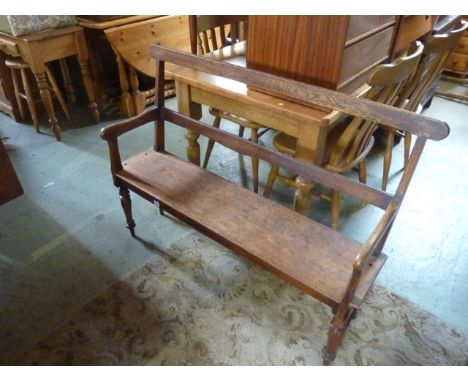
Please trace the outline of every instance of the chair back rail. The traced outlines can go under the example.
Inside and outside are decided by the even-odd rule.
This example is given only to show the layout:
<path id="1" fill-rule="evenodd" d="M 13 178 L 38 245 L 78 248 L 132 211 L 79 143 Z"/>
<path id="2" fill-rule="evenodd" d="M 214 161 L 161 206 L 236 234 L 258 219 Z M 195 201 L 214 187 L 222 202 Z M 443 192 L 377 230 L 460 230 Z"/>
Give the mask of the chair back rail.
<path id="1" fill-rule="evenodd" d="M 458 42 L 468 28 L 468 21 L 461 20 L 459 25 L 453 30 L 447 33 L 429 37 L 425 42 L 422 57 L 419 65 L 411 81 L 403 90 L 396 104 L 398 106 L 403 106 L 410 111 L 416 112 L 421 100 L 443 69 L 452 52 L 456 47 Z"/>
<path id="2" fill-rule="evenodd" d="M 190 15 L 189 18 L 189 27 L 191 50 L 192 53 L 201 55 L 206 54 L 229 45 L 233 43 L 246 40 L 247 26 L 248 15 L 200 15 L 202 16 Z"/>
<path id="3" fill-rule="evenodd" d="M 408 56 L 400 58 L 391 63 L 377 66 L 370 74 L 367 83 L 371 88 L 365 98 L 383 104 L 392 106 L 396 101 L 398 94 L 406 82 L 411 78 L 417 67 L 420 60 L 423 49 L 423 45 L 417 41 L 417 48 Z M 327 168 L 331 169 L 338 172 L 344 172 L 356 166 L 359 162 L 363 160 L 373 145 L 373 139 L 372 135 L 377 127 L 377 123 L 361 118 L 355 117 L 349 123 L 343 131 L 337 141 L 328 159 Z"/>
<path id="4" fill-rule="evenodd" d="M 441 140 L 448 136 L 449 128 L 446 123 L 432 118 L 421 116 L 415 121 L 414 113 L 394 107 L 380 104 L 373 101 L 358 98 L 350 95 L 273 75 L 256 70 L 244 68 L 231 64 L 197 56 L 166 47 L 155 45 L 151 45 L 149 49 L 151 56 L 157 60 L 171 62 L 189 68 L 241 82 L 255 85 L 285 96 L 342 112 L 355 117 L 359 117 L 404 131 L 433 140 Z"/>

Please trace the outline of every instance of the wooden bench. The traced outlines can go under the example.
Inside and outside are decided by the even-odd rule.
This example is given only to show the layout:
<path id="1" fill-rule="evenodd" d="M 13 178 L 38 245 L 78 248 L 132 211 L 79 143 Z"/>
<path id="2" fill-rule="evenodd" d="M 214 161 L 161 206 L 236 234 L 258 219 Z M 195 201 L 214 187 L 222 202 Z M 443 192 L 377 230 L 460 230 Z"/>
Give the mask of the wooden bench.
<path id="1" fill-rule="evenodd" d="M 333 360 L 346 328 L 386 260 L 386 256 L 381 252 L 427 139 L 441 140 L 448 135 L 449 129 L 445 123 L 405 111 L 352 97 L 348 95 L 260 72 L 206 59 L 159 46 L 152 45 L 149 52 L 156 60 L 156 106 L 137 117 L 110 126 L 101 130 L 101 137 L 109 143 L 111 170 L 115 186 L 119 188 L 122 205 L 131 234 L 135 236 L 135 224 L 131 211 L 130 190 L 153 203 L 158 202 L 162 214 L 167 211 L 238 254 L 246 257 L 331 307 L 334 313 L 329 332 L 327 343 L 322 352 L 324 364 Z M 395 195 L 389 194 L 313 165 L 273 151 L 165 108 L 164 103 L 164 69 L 165 61 L 269 89 L 275 92 L 391 126 L 418 136 L 414 148 Z M 345 193 L 385 210 L 384 214 L 365 243 L 359 243 L 294 211 L 266 199 L 165 151 L 165 120 L 211 138 L 225 146 L 244 154 L 254 156 L 291 171 L 310 180 Z M 151 121 L 155 123 L 155 136 L 154 147 L 138 154 L 122 163 L 118 146 L 118 136 Z"/>

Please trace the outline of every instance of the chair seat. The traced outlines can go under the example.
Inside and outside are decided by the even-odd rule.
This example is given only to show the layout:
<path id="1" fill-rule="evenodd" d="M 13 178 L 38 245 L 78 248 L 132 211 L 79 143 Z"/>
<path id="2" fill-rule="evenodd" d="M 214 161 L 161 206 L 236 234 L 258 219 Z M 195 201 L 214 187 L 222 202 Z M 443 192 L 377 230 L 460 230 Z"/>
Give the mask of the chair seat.
<path id="1" fill-rule="evenodd" d="M 21 58 L 17 57 L 18 58 L 7 58 L 5 61 L 5 65 L 10 68 L 13 69 L 29 69 L 30 67 L 28 63 L 26 62 Z"/>
<path id="2" fill-rule="evenodd" d="M 236 116 L 230 113 L 216 109 L 210 108 L 209 111 L 213 116 L 228 120 L 240 126 L 247 128 L 254 129 L 258 129 L 264 127 L 264 126 L 248 120 L 244 118 Z"/>

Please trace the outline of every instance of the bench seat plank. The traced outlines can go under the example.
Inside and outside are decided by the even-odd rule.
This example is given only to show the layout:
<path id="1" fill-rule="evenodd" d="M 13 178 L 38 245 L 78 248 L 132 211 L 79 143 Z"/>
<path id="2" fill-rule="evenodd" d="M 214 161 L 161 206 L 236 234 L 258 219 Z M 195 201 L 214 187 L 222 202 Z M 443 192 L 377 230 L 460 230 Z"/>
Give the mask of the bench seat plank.
<path id="1" fill-rule="evenodd" d="M 156 200 L 168 211 L 201 231 L 233 251 L 250 259 L 309 294 L 334 308 L 341 301 L 352 271 L 352 266 L 361 245 L 337 232 L 296 212 L 249 191 L 201 168 L 167 153 L 156 152 L 151 148 L 123 162 L 123 169 L 115 174 L 119 185 L 125 185 L 131 190 L 150 201 Z M 384 263 L 387 256 L 382 254 L 374 262 L 373 266 L 367 266 L 360 284 L 356 292 L 353 305 L 358 306 Z"/>

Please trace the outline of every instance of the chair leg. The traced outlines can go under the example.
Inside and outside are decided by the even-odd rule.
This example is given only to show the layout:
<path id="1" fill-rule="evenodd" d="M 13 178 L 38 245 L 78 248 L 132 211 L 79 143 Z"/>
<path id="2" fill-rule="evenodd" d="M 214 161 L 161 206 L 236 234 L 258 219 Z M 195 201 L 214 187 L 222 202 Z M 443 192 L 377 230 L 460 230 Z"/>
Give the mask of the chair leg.
<path id="1" fill-rule="evenodd" d="M 11 69 L 11 73 L 14 89 L 15 96 L 18 106 L 20 114 L 21 120 L 25 121 L 26 117 L 23 100 L 21 96 L 20 95 L 20 84 L 18 76 L 19 72 L 15 69 Z"/>
<path id="2" fill-rule="evenodd" d="M 367 183 L 367 176 L 366 161 L 364 160 L 359 163 L 358 170 L 359 179 L 360 183 L 365 184 Z M 367 203 L 363 201 L 361 201 L 361 206 L 364 207 L 368 204 Z"/>
<path id="3" fill-rule="evenodd" d="M 122 207 L 123 208 L 126 219 L 127 224 L 127 228 L 129 229 L 132 236 L 135 237 L 135 223 L 132 216 L 131 203 L 130 194 L 128 189 L 124 187 L 120 187 L 119 190 L 120 199 Z"/>
<path id="4" fill-rule="evenodd" d="M 359 181 L 364 184 L 368 183 L 367 182 L 367 175 L 366 164 L 365 160 L 364 160 L 359 163 L 358 171 L 359 177 Z"/>
<path id="5" fill-rule="evenodd" d="M 412 137 L 411 133 L 407 132 L 405 132 L 404 139 L 404 168 L 406 168 L 410 153 L 410 152 Z"/>
<path id="6" fill-rule="evenodd" d="M 70 119 L 70 115 L 65 101 L 63 97 L 62 93 L 49 66 L 47 64 L 46 67 L 46 71 L 48 79 L 57 98 L 62 109 L 68 120 Z"/>
<path id="7" fill-rule="evenodd" d="M 239 126 L 239 129 L 238 136 L 242 138 L 244 133 L 245 127 L 243 126 Z"/>
<path id="8" fill-rule="evenodd" d="M 355 313 L 355 309 L 353 309 L 341 316 L 337 314 L 333 317 L 329 330 L 327 342 L 326 346 L 322 350 L 322 354 L 323 364 L 327 365 L 335 359 L 337 350 L 341 343 L 347 328 L 349 325 L 351 319 L 353 319 Z"/>
<path id="9" fill-rule="evenodd" d="M 205 155 L 204 162 L 202 167 L 205 169 L 207 167 L 210 156 L 215 142 L 213 139 L 209 139 Z M 218 115 L 213 122 L 213 127 L 215 128 L 219 128 L 220 126 L 221 119 Z"/>
<path id="10" fill-rule="evenodd" d="M 251 156 L 252 169 L 253 189 L 255 193 L 258 193 L 258 178 L 259 164 L 259 160 L 257 157 Z M 257 130 L 258 129 L 251 129 L 251 142 L 256 143 L 258 143 Z"/>
<path id="11" fill-rule="evenodd" d="M 332 227 L 334 230 L 338 230 L 339 220 L 340 198 L 340 194 L 338 191 L 334 190 L 332 191 L 331 200 L 332 220 Z"/>
<path id="12" fill-rule="evenodd" d="M 26 69 L 20 69 L 23 85 L 26 95 L 26 99 L 31 116 L 31 118 L 35 127 L 37 133 L 40 133 L 40 128 L 39 121 L 37 113 L 34 99 L 32 93 L 32 89 L 31 89 Z"/>
<path id="13" fill-rule="evenodd" d="M 278 176 L 279 168 L 278 166 L 274 166 L 272 165 L 265 187 L 263 195 L 264 197 L 268 198 L 272 190 L 274 184 Z"/>
<path id="14" fill-rule="evenodd" d="M 384 159 L 383 175 L 382 180 L 382 190 L 385 191 L 387 187 L 390 169 L 392 157 L 392 153 L 394 141 L 394 136 L 393 132 L 389 131 L 388 133 L 385 150 Z"/>

